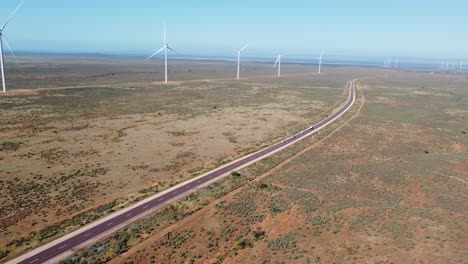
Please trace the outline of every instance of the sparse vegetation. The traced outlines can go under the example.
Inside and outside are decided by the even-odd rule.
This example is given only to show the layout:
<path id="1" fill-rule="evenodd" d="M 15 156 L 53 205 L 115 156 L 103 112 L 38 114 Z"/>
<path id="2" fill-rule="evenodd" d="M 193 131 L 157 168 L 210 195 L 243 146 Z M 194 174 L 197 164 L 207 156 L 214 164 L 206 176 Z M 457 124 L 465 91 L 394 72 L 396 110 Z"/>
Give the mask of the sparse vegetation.
<path id="1" fill-rule="evenodd" d="M 465 81 L 447 83 L 444 77 L 421 78 L 419 73 L 394 73 L 397 78 L 364 80 L 362 85 L 366 99 L 359 115 L 326 139 L 330 132 L 356 113 L 363 100 L 359 97 L 356 107 L 336 124 L 303 141 L 245 169 L 232 172 L 230 176 L 141 220 L 69 258 L 61 263 L 201 263 L 205 262 L 304 263 L 351 263 L 389 261 L 419 262 L 463 262 L 462 230 L 466 229 L 465 218 L 466 178 L 467 120 L 458 114 L 467 108 Z M 293 132 L 330 113 L 334 103 L 342 98 L 344 80 L 376 73 L 369 69 L 335 68 L 329 75 L 274 79 L 252 79 L 250 84 L 226 83 L 184 83 L 171 87 L 143 84 L 129 86 L 117 84 L 108 88 L 43 91 L 39 95 L 11 96 L 0 107 L 17 119 L 0 119 L 3 135 L 20 132 L 17 143 L 9 141 L 1 144 L 0 161 L 19 167 L 3 165 L 0 170 L 5 177 L 1 179 L 0 215 L 9 216 L 1 221 L 5 236 L 0 255 L 2 261 L 27 248 L 31 248 L 109 213 L 232 160 L 237 156 L 254 151 L 286 135 L 282 128 L 289 126 Z M 95 74 L 92 79 L 104 83 L 104 78 L 112 78 L 112 82 L 119 83 L 126 74 L 115 71 L 116 75 Z M 226 126 L 227 130 L 210 134 L 196 128 L 201 125 L 209 130 L 212 124 Z M 233 146 L 227 151 L 209 147 L 215 139 L 222 139 L 224 146 Z M 31 234 L 18 237 L 15 232 L 24 226 L 35 229 Z M 298 156 L 294 155 L 321 139 L 325 140 Z M 66 82 L 52 78 L 50 86 Z M 22 80 L 14 80 L 26 88 L 31 85 Z M 275 167 L 292 157 L 283 167 Z M 259 114 L 251 119 L 252 110 Z M 262 174 L 262 180 L 251 181 Z M 328 89 L 315 89 L 310 86 L 324 87 Z M 21 115 L 26 109 L 32 113 Z"/>
<path id="2" fill-rule="evenodd" d="M 18 150 L 21 144 L 22 143 L 14 142 L 2 142 L 0 146 L 0 151 L 14 151 Z"/>
<path id="3" fill-rule="evenodd" d="M 170 262 L 182 262 L 179 251 L 196 263 L 196 255 L 202 255 L 202 259 L 215 262 L 294 263 L 338 263 L 379 262 L 382 258 L 395 261 L 420 262 L 463 262 L 461 232 L 465 224 L 463 213 L 467 206 L 460 202 L 466 197 L 464 190 L 466 154 L 462 151 L 467 148 L 468 141 L 460 141 L 460 129 L 467 126 L 465 119 L 441 115 L 451 97 L 422 95 L 424 99 L 407 96 L 415 90 L 399 83 L 397 87 L 385 83 L 385 89 L 380 82 L 370 80 L 364 84 L 366 101 L 358 117 L 322 142 L 269 174 L 264 173 L 289 156 L 287 150 L 238 172 L 249 177 L 263 175 L 262 180 L 251 182 L 216 202 L 173 227 L 178 233 L 187 230 L 198 230 L 187 242 L 187 246 L 174 251 L 169 248 L 158 248 L 158 252 L 170 255 Z M 424 110 L 428 124 L 421 124 L 420 112 L 429 97 L 432 107 L 438 106 L 442 109 Z M 292 155 L 315 141 L 311 140 L 295 147 L 290 151 Z M 134 252 L 128 255 L 133 261 L 145 259 L 145 254 Z M 434 93 L 445 93 L 425 83 L 424 89 L 435 89 Z M 466 108 L 466 101 L 456 106 L 452 104 L 450 108 Z M 154 235 L 149 241 L 163 241 Z M 454 93 L 461 93 L 457 88 L 450 88 Z M 143 246 L 135 246 L 139 250 L 150 248 Z M 398 101 L 398 109 L 390 107 Z M 406 76 L 418 76 L 413 73 L 405 73 Z M 237 177 L 227 177 L 233 182 Z M 406 113 L 411 108 L 411 116 Z M 203 222 L 203 230 L 198 226 Z M 160 262 L 165 260 L 157 256 Z"/>
<path id="4" fill-rule="evenodd" d="M 121 62 L 124 66 L 115 66 L 115 60 L 76 58 L 80 63 L 69 64 L 65 58 L 46 58 L 33 56 L 25 62 L 21 57 L 9 70 L 11 87 L 24 90 L 22 95 L 12 95 L 2 98 L 0 123 L 2 138 L 14 138 L 0 143 L 0 159 L 4 165 L 0 167 L 1 181 L 0 212 L 7 217 L 1 221 L 4 231 L 0 247 L 12 241 L 26 240 L 18 246 L 8 245 L 9 258 L 28 248 L 36 246 L 80 226 L 82 222 L 71 220 L 77 217 L 91 221 L 111 211 L 106 211 L 101 214 L 92 213 L 99 205 L 116 202 L 115 210 L 228 162 L 233 159 L 256 150 L 284 136 L 284 127 L 290 127 L 292 132 L 300 129 L 319 112 L 325 110 L 341 98 L 342 86 L 348 76 L 325 78 L 316 86 L 330 86 L 330 90 L 286 88 L 278 85 L 268 78 L 242 84 L 229 81 L 182 83 L 178 86 L 170 87 L 153 84 L 154 71 L 139 71 L 148 66 L 126 60 Z M 218 198 L 249 181 L 252 177 L 243 172 L 233 177 L 228 186 L 213 186 L 212 192 Z M 225 64 L 214 62 L 203 67 L 216 67 L 216 76 L 229 73 Z M 180 79 L 193 78 L 194 74 L 207 75 L 198 71 L 178 71 Z M 295 79 L 296 85 L 309 85 L 310 79 L 318 79 L 312 75 Z M 75 86 L 84 87 L 34 90 L 39 87 Z M 59 74 L 43 68 L 44 64 L 61 70 Z M 258 89 L 259 83 L 266 84 L 270 89 Z M 38 63 L 37 67 L 21 67 L 25 64 Z M 263 216 L 253 215 L 251 221 L 258 221 Z M 268 125 L 259 130 L 259 121 Z M 20 70 L 22 78 L 13 77 Z M 32 228 L 32 234 L 22 232 Z M 262 70 L 258 67 L 255 74 Z M 190 145 L 190 151 L 184 151 Z"/>

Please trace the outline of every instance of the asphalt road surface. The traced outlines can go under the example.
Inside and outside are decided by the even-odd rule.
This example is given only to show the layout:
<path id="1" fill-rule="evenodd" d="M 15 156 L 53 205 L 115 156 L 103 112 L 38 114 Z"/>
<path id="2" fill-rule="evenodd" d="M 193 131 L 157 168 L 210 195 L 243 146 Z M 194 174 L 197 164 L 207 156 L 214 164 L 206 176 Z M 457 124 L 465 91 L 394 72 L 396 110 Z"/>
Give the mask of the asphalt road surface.
<path id="1" fill-rule="evenodd" d="M 14 263 L 35 264 L 39 263 L 54 262 L 69 255 L 78 249 L 82 248 L 109 234 L 118 230 L 167 204 L 179 199 L 228 175 L 233 171 L 247 166 L 257 161 L 267 157 L 299 141 L 323 128 L 348 111 L 355 101 L 356 85 L 357 79 L 350 82 L 348 98 L 344 106 L 326 118 L 303 131 L 280 142 L 232 162 L 205 174 L 175 186 L 168 190 L 150 197 L 136 204 L 88 225 L 72 233 L 51 242 L 19 257 L 7 263 Z"/>

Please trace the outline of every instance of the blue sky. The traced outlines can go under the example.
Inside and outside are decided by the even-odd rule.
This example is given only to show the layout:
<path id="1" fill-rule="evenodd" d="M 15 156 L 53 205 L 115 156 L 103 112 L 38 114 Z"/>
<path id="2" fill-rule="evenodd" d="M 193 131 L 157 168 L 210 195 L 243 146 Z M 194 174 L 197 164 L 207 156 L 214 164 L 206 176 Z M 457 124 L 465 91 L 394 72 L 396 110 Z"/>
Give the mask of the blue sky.
<path id="1" fill-rule="evenodd" d="M 116 53 L 138 52 L 143 53 L 158 49 L 162 46 L 162 22 L 167 21 L 169 43 L 182 54 L 205 55 L 228 55 L 243 43 L 251 44 L 245 55 L 261 55 L 273 53 L 279 50 L 291 56 L 317 56 L 321 49 L 327 49 L 328 54 L 366 56 L 402 56 L 446 58 L 468 58 L 468 1 L 404 0 L 383 1 L 369 0 L 330 0 L 324 1 L 302 0 L 277 1 L 273 0 L 240 0 L 236 1 L 204 0 L 193 1 L 175 0 L 161 1 L 149 0 L 26 0 L 22 8 L 6 30 L 5 35 L 15 50 L 24 51 L 81 52 Z M 2 22 L 15 7 L 20 0 L 2 0 L 0 14 Z"/>

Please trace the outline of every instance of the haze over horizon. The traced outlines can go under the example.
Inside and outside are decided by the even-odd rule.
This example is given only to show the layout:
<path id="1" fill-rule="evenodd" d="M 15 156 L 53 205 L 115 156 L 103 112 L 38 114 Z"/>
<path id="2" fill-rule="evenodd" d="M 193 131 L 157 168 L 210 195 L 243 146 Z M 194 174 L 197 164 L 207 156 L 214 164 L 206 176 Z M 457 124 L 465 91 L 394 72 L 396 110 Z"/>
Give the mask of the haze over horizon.
<path id="1" fill-rule="evenodd" d="M 162 22 L 166 21 L 168 29 L 168 42 L 181 54 L 223 56 L 229 55 L 243 43 L 249 43 L 249 49 L 245 51 L 245 56 L 260 56 L 276 53 L 278 49 L 291 56 L 316 56 L 325 48 L 328 54 L 371 57 L 389 56 L 464 59 L 468 58 L 468 36 L 462 33 L 468 21 L 465 12 L 468 8 L 468 3 L 461 1 L 437 2 L 413 1 L 409 3 L 401 0 L 384 3 L 367 0 L 351 1 L 337 0 L 317 3 L 296 0 L 280 3 L 263 0 L 230 2 L 209 1 L 189 2 L 179 0 L 162 3 L 148 0 L 129 1 L 117 0 L 66 2 L 57 0 L 27 1 L 3 33 L 15 51 L 32 52 L 59 52 L 125 54 L 152 52 L 162 47 Z M 4 21 L 20 1 L 14 0 L 5 0 L 0 11 L 0 21 Z"/>

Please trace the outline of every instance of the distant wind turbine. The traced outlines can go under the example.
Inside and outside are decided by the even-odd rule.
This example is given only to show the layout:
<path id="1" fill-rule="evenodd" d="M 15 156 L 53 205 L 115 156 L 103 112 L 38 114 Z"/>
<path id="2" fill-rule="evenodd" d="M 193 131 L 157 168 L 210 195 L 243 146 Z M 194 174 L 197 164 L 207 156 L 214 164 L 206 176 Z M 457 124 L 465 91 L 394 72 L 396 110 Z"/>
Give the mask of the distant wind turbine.
<path id="1" fill-rule="evenodd" d="M 321 74 L 322 60 L 325 50 L 322 50 L 320 57 L 318 59 L 319 61 L 318 74 Z"/>
<path id="2" fill-rule="evenodd" d="M 15 55 L 7 41 L 3 34 L 3 32 L 6 27 L 16 13 L 22 5 L 24 2 L 24 0 L 20 2 L 20 3 L 10 16 L 5 22 L 0 29 L 0 69 L 2 80 L 3 93 L 6 93 L 7 89 L 6 81 L 5 68 L 4 58 L 3 47 L 3 41 L 13 56 L 15 56 Z"/>
<path id="3" fill-rule="evenodd" d="M 245 45 L 245 46 L 238 50 L 237 51 L 238 59 L 237 63 L 238 61 L 237 66 L 237 78 L 239 81 L 240 77 L 240 56 L 243 50 L 245 50 L 248 46 L 249 45 Z"/>
<path id="4" fill-rule="evenodd" d="M 147 61 L 156 55 L 163 51 L 164 51 L 165 55 L 165 82 L 167 85 L 168 81 L 168 50 L 170 50 L 174 52 L 176 52 L 175 50 L 168 45 L 166 35 L 166 25 L 164 22 L 164 45 L 161 49 L 157 51 L 145 60 Z"/>
<path id="5" fill-rule="evenodd" d="M 278 52 L 278 56 L 276 61 L 273 67 L 275 70 L 276 66 L 278 69 L 278 75 L 276 76 L 280 77 L 281 75 L 281 60 L 282 56 L 281 53 Z"/>
<path id="6" fill-rule="evenodd" d="M 384 63 L 384 68 L 393 68 L 395 67 L 395 63 L 397 62 L 393 62 L 391 57 L 387 57 Z"/>
<path id="7" fill-rule="evenodd" d="M 395 61 L 394 67 L 395 69 L 398 68 L 398 58 L 396 58 Z"/>
<path id="8" fill-rule="evenodd" d="M 389 57 L 387 57 L 384 64 L 384 68 L 390 68 L 391 60 Z"/>

